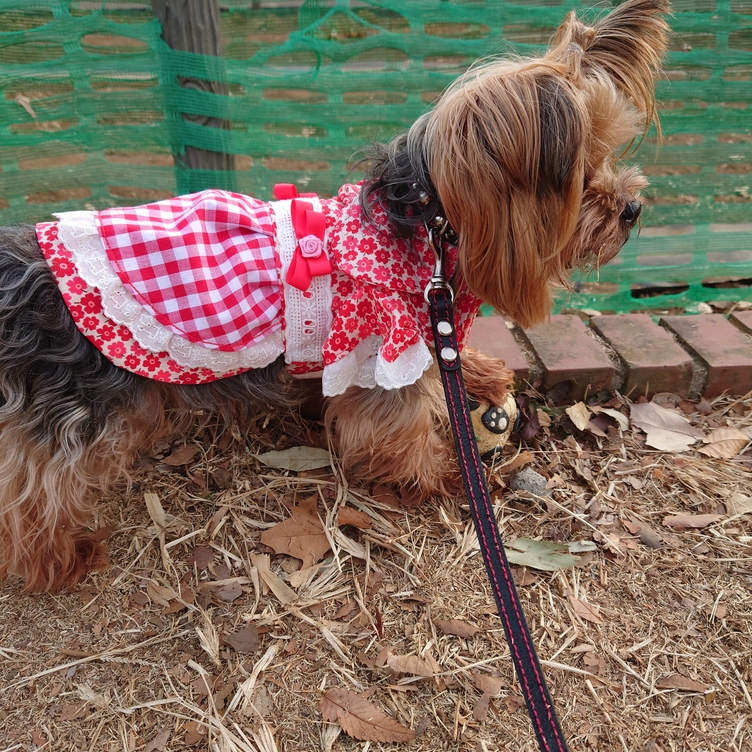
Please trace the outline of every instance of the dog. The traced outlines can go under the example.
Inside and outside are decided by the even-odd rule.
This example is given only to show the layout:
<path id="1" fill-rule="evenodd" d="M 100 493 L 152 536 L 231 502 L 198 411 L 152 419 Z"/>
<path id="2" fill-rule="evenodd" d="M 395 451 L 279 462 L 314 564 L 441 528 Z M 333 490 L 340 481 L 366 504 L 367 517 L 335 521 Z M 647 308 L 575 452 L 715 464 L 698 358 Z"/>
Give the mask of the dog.
<path id="1" fill-rule="evenodd" d="M 69 590 L 87 572 L 107 565 L 107 551 L 90 528 L 96 494 L 124 477 L 137 456 L 163 438 L 187 430 L 198 412 L 243 428 L 255 414 L 296 410 L 311 392 L 323 393 L 323 421 L 344 467 L 358 478 L 408 486 L 423 499 L 461 488 L 441 385 L 432 352 L 424 287 L 433 272 L 433 233 L 441 232 L 454 294 L 458 336 L 462 346 L 481 301 L 526 327 L 542 321 L 551 309 L 553 284 L 564 283 L 571 268 L 604 265 L 619 251 L 638 221 L 645 181 L 637 169 L 618 166 L 618 149 L 643 137 L 656 117 L 654 89 L 667 43 L 669 0 L 629 0 L 591 27 L 570 12 L 541 58 L 490 59 L 477 64 L 446 90 L 433 109 L 390 143 L 375 146 L 362 184 L 344 186 L 332 200 L 298 195 L 293 186 L 281 186 L 275 203 L 214 190 L 142 207 L 61 214 L 56 222 L 0 229 L 0 576 L 20 575 L 29 591 Z M 507 400 L 514 375 L 501 362 L 466 348 L 461 357 L 470 397 L 494 406 Z M 205 254 L 195 262 L 186 252 L 201 247 Z"/>

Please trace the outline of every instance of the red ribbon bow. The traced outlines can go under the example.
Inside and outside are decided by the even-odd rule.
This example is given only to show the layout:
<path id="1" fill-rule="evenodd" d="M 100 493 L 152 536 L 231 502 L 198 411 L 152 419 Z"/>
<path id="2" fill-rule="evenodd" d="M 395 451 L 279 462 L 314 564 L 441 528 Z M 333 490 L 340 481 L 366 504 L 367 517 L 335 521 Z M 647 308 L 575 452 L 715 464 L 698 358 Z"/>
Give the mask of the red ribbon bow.
<path id="1" fill-rule="evenodd" d="M 334 270 L 324 250 L 325 220 L 323 213 L 315 211 L 311 203 L 300 200 L 295 184 L 275 184 L 274 195 L 278 200 L 291 199 L 291 218 L 296 237 L 298 242 L 286 275 L 286 283 L 302 291 L 307 291 L 314 276 L 330 275 Z M 315 197 L 315 194 L 300 194 L 301 197 Z"/>

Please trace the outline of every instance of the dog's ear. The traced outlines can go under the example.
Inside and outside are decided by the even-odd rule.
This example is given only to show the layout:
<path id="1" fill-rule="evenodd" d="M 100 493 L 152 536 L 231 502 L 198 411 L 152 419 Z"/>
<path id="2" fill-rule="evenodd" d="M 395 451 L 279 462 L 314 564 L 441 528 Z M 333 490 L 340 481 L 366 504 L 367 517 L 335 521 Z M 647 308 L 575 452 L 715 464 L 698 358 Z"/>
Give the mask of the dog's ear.
<path id="1" fill-rule="evenodd" d="M 654 87 L 667 46 L 668 28 L 665 17 L 670 10 L 669 0 L 628 0 L 592 27 L 585 26 L 571 12 L 556 34 L 551 49 L 546 57 L 553 60 L 568 61 L 575 70 L 575 75 L 597 78 L 604 74 L 612 81 L 620 92 L 628 98 L 641 114 L 646 130 L 655 115 Z"/>
<path id="2" fill-rule="evenodd" d="M 549 280 L 564 276 L 560 251 L 575 230 L 582 195 L 589 114 L 582 92 L 550 65 L 533 60 L 521 70 L 503 61 L 485 66 L 448 91 L 431 114 L 426 130 L 425 146 L 429 171 L 448 220 L 458 233 L 462 278 L 477 297 L 526 326 L 541 322 L 551 308 Z"/>

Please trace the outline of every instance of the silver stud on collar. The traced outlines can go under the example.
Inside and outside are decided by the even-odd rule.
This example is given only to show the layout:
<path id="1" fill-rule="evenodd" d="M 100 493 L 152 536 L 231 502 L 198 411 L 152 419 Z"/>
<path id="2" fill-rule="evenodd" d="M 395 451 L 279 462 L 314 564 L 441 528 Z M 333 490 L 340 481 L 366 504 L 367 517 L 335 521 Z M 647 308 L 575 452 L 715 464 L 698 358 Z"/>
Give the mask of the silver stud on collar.
<path id="1" fill-rule="evenodd" d="M 428 193 L 417 183 L 412 183 L 411 188 L 414 190 L 419 190 L 417 202 L 422 206 L 425 206 L 430 203 L 430 197 Z"/>

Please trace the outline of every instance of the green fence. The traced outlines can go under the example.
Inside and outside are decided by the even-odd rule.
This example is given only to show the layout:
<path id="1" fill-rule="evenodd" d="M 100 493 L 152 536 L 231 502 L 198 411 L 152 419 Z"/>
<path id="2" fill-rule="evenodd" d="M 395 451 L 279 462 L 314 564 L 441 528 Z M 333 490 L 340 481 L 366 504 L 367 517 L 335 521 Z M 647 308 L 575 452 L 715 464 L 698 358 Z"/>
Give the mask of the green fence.
<path id="1" fill-rule="evenodd" d="M 436 0 L 220 1 L 224 56 L 210 57 L 168 49 L 148 2 L 77 2 L 58 0 L 0 1 L 0 222 L 40 221 L 55 211 L 139 203 L 209 186 L 227 187 L 267 199 L 275 182 L 291 182 L 322 195 L 331 195 L 343 181 L 359 177 L 349 171 L 363 145 L 388 138 L 426 110 L 445 86 L 479 56 L 509 52 L 537 53 L 570 8 L 596 19 L 608 7 L 555 0 Z M 679 0 L 675 3 L 666 79 L 658 87 L 665 140 L 659 150 L 650 138 L 636 155 L 651 180 L 641 234 L 595 279 L 578 280 L 576 294 L 560 296 L 559 305 L 621 311 L 692 305 L 701 300 L 740 300 L 752 295 L 752 0 Z M 184 169 L 176 159 L 188 146 L 236 154 L 233 173 Z M 186 79 L 220 82 L 225 95 L 185 87 Z M 229 130 L 203 124 L 211 116 L 229 121 Z"/>

